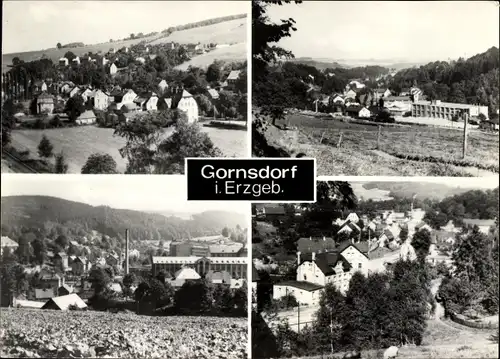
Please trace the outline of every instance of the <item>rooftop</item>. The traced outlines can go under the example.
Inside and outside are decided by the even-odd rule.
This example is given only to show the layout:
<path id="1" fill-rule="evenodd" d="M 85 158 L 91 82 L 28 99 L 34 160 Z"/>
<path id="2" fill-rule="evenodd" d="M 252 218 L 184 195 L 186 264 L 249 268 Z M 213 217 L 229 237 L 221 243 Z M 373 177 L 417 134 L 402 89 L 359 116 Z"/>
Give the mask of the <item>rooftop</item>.
<path id="1" fill-rule="evenodd" d="M 468 104 L 455 103 L 445 102 L 434 103 L 430 101 L 417 101 L 413 104 L 417 105 L 436 106 L 453 108 L 460 109 L 468 109 L 472 108 L 477 107 L 476 105 Z"/>
<path id="2" fill-rule="evenodd" d="M 280 282 L 275 284 L 275 285 L 280 286 L 289 286 L 308 291 L 314 291 L 319 290 L 323 288 L 323 286 L 317 284 L 304 281 L 283 281 L 285 282 Z"/>

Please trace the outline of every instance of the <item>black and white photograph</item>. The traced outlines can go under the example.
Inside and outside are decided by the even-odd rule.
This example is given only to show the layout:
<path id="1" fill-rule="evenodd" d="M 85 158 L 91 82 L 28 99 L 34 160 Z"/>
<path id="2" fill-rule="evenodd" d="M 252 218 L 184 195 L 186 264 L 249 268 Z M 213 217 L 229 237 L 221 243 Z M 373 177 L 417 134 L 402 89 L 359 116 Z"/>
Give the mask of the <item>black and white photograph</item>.
<path id="1" fill-rule="evenodd" d="M 71 358 L 207 358 L 234 359 L 247 358 L 248 334 L 247 239 L 250 222 L 250 207 L 248 203 L 232 204 L 230 210 L 225 202 L 186 202 L 184 176 L 124 176 L 38 175 L 12 174 L 2 177 L 1 262 L 0 354 L 1 358 Z"/>
<path id="2" fill-rule="evenodd" d="M 184 174 L 184 157 L 248 157 L 250 148 L 247 126 L 248 109 L 247 100 L 247 37 L 251 4 L 247 1 L 3 1 L 2 58 L 2 173 L 137 174 Z"/>
<path id="3" fill-rule="evenodd" d="M 456 177 L 499 177 L 499 6 L 497 1 L 285 1 L 253 0 L 252 39 L 252 152 L 254 157 L 294 157 L 300 154 L 317 159 L 318 176 L 433 176 Z"/>
<path id="4" fill-rule="evenodd" d="M 498 181 L 483 179 L 444 179 L 435 178 L 406 183 L 404 179 L 397 181 L 317 181 L 317 202 L 313 204 L 252 204 L 252 358 L 367 358 L 498 358 L 498 272 Z"/>

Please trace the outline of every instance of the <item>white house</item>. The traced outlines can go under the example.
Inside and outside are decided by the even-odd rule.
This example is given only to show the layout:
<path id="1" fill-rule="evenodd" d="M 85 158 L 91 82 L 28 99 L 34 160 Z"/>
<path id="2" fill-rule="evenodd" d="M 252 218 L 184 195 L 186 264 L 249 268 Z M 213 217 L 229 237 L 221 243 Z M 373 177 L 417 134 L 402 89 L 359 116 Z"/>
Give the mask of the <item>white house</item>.
<path id="1" fill-rule="evenodd" d="M 146 61 L 144 57 L 139 57 L 135 58 L 135 61 L 141 63 L 141 64 L 145 64 Z"/>
<path id="2" fill-rule="evenodd" d="M 112 63 L 109 68 L 109 72 L 111 76 L 112 75 L 116 74 L 118 70 L 117 66 L 113 63 Z"/>
<path id="3" fill-rule="evenodd" d="M 190 93 L 185 90 L 183 90 L 182 95 L 182 97 L 177 106 L 178 109 L 186 112 L 188 120 L 190 123 L 198 121 L 199 113 L 198 106 L 196 101 Z"/>
<path id="4" fill-rule="evenodd" d="M 133 103 L 137 95 L 131 88 L 124 93 L 122 98 L 121 100 L 121 104 Z"/>
<path id="5" fill-rule="evenodd" d="M 273 286 L 273 299 L 277 300 L 288 295 L 293 295 L 296 299 L 299 304 L 304 305 L 318 305 L 320 297 L 323 286 L 312 283 L 307 282 L 293 281 L 286 281 L 277 284 Z"/>
<path id="6" fill-rule="evenodd" d="M 80 62 L 80 57 L 78 56 L 76 56 L 72 61 L 73 64 L 80 65 L 81 61 Z"/>
<path id="7" fill-rule="evenodd" d="M 40 88 L 42 92 L 46 92 L 48 88 L 46 83 L 44 82 L 42 83 Z"/>
<path id="8" fill-rule="evenodd" d="M 78 124 L 83 125 L 85 125 L 92 124 L 96 122 L 96 117 L 92 110 L 88 110 L 84 112 L 74 121 Z"/>
<path id="9" fill-rule="evenodd" d="M 348 83 L 347 88 L 351 88 L 349 87 L 353 85 L 358 89 L 361 89 L 365 87 L 365 84 L 362 83 L 356 80 L 354 80 Z"/>
<path id="10" fill-rule="evenodd" d="M 495 220 L 487 220 L 469 219 L 467 218 L 463 220 L 464 224 L 467 228 L 471 229 L 475 226 L 477 226 L 478 227 L 480 232 L 484 234 L 488 234 L 490 230 L 491 227 L 495 225 Z"/>
<path id="11" fill-rule="evenodd" d="M 161 93 L 165 92 L 168 88 L 168 83 L 164 79 L 160 81 L 158 85 L 158 89 L 160 93 Z"/>
<path id="12" fill-rule="evenodd" d="M 96 90 L 94 96 L 94 106 L 96 109 L 103 110 L 103 111 L 107 109 L 110 101 L 110 97 L 108 93 L 104 92 L 101 90 Z"/>
<path id="13" fill-rule="evenodd" d="M 366 107 L 362 107 L 358 113 L 358 117 L 363 118 L 370 118 L 371 114 L 370 109 L 369 111 Z"/>
<path id="14" fill-rule="evenodd" d="M 345 99 L 351 98 L 349 99 L 355 99 L 357 94 L 356 93 L 356 92 L 351 89 L 349 90 L 345 93 Z"/>
<path id="15" fill-rule="evenodd" d="M 3 253 L 4 248 L 8 248 L 11 252 L 13 252 L 19 247 L 18 243 L 6 236 L 1 236 L 0 247 L 0 254 Z"/>
<path id="16" fill-rule="evenodd" d="M 149 93 L 144 95 L 139 96 L 134 99 L 134 103 L 142 109 L 142 110 L 147 111 L 157 110 L 158 96 L 153 93 Z"/>
<path id="17" fill-rule="evenodd" d="M 403 260 L 408 260 L 412 261 L 416 259 L 417 258 L 415 250 L 411 244 L 409 240 L 406 241 L 406 242 L 401 245 L 400 251 L 399 258 Z"/>
<path id="18" fill-rule="evenodd" d="M 77 86 L 75 87 L 69 92 L 69 96 L 72 97 L 73 97 L 80 94 L 81 93 L 81 89 Z"/>
<path id="19" fill-rule="evenodd" d="M 83 97 L 84 102 L 86 102 L 94 97 L 94 91 L 90 90 L 92 89 L 87 88 L 81 93 L 82 99 Z"/>
<path id="20" fill-rule="evenodd" d="M 65 57 L 63 57 L 59 59 L 59 65 L 68 66 L 69 62 L 69 59 Z"/>

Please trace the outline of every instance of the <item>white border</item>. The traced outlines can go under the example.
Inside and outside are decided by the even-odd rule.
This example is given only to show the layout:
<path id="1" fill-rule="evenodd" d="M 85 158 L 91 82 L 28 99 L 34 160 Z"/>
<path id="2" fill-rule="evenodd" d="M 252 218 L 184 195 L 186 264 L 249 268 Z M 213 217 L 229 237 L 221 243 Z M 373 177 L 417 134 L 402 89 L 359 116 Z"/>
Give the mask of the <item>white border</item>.
<path id="1" fill-rule="evenodd" d="M 247 30 L 247 157 L 252 159 L 252 125 L 253 121 L 252 112 L 252 2 L 249 1 L 248 3 Z"/>
<path id="2" fill-rule="evenodd" d="M 191 160 L 228 160 L 232 161 L 239 160 L 245 161 L 258 160 L 262 161 L 271 160 L 290 160 L 297 161 L 306 160 L 308 161 L 313 160 L 313 175 L 314 197 L 312 201 L 282 201 L 278 200 L 274 201 L 264 200 L 226 200 L 222 199 L 218 200 L 213 200 L 211 201 L 224 202 L 248 202 L 249 204 L 260 203 L 296 203 L 315 203 L 317 200 L 317 190 L 316 192 L 318 178 L 317 177 L 317 162 L 316 158 L 309 158 L 303 157 L 299 158 L 283 157 L 284 158 L 277 157 L 273 157 L 265 158 L 261 157 L 249 158 L 236 158 L 214 157 L 207 158 L 193 157 L 186 157 L 184 167 L 185 165 L 185 174 L 184 174 L 186 182 L 186 200 L 190 202 L 207 202 L 200 200 L 188 200 L 188 170 L 187 163 L 188 159 Z"/>

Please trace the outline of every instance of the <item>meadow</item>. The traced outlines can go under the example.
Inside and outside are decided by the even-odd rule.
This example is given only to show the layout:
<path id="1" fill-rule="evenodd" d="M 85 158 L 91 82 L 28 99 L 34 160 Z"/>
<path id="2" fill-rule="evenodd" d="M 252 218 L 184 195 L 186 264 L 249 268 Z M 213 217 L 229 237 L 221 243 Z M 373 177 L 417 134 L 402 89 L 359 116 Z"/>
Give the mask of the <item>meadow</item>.
<path id="1" fill-rule="evenodd" d="M 224 44 L 229 44 L 246 42 L 246 34 L 247 22 L 246 18 L 242 18 L 191 29 L 176 31 L 169 36 L 164 36 L 164 33 L 138 39 L 102 43 L 73 48 L 64 48 L 60 49 L 54 48 L 20 53 L 2 54 L 2 73 L 10 69 L 6 66 L 12 64 L 12 58 L 17 57 L 26 62 L 37 60 L 44 55 L 55 63 L 68 51 L 72 51 L 75 55 L 80 56 L 86 53 L 91 52 L 95 53 L 99 51 L 108 52 L 110 48 L 119 49 L 123 47 L 128 47 L 143 41 L 150 44 L 159 44 L 169 42 L 176 42 L 181 44 L 194 43 L 198 43 L 207 44 L 211 43 Z M 240 47 L 232 48 L 233 53 L 227 51 L 227 49 L 222 48 L 219 55 L 222 59 L 233 60 L 246 59 L 246 49 L 242 56 L 241 51 Z"/>
<path id="2" fill-rule="evenodd" d="M 121 137 L 113 135 L 114 130 L 109 128 L 101 128 L 94 126 L 81 126 L 79 127 L 72 127 L 55 129 L 39 130 L 16 130 L 12 131 L 12 145 L 19 151 L 29 150 L 32 158 L 38 159 L 37 147 L 44 134 L 50 140 L 54 147 L 53 153 L 63 152 L 68 164 L 68 173 L 80 173 L 81 169 L 86 162 L 89 156 L 94 153 L 108 153 L 113 157 L 117 164 L 117 170 L 123 173 L 126 168 L 126 160 L 120 155 L 119 151 L 126 143 L 125 139 Z M 202 131 L 208 134 L 215 145 L 223 152 L 226 157 L 246 157 L 248 149 L 247 131 L 222 129 L 213 127 L 207 127 L 201 126 Z M 173 129 L 166 129 L 163 136 L 167 137 L 172 133 Z"/>
<path id="3" fill-rule="evenodd" d="M 97 357 L 120 358 L 170 358 L 174 359 L 195 358 L 222 358 L 233 359 L 246 358 L 247 334 L 247 318 L 183 317 L 162 317 L 142 316 L 130 313 L 113 314 L 108 312 L 78 311 L 33 310 L 13 308 L 1 308 L 0 357 Z"/>
<path id="4" fill-rule="evenodd" d="M 317 158 L 318 175 L 354 175 L 369 176 L 382 175 L 431 176 L 498 176 L 499 148 L 499 134 L 470 130 L 468 138 L 467 158 L 462 159 L 462 148 L 463 132 L 459 130 L 419 125 L 398 125 L 382 124 L 380 128 L 380 138 L 377 142 L 379 128 L 377 124 L 357 121 L 343 121 L 326 117 L 322 118 L 295 113 L 287 116 L 285 120 L 277 122 L 278 126 L 287 125 L 295 130 L 283 130 L 272 127 L 268 128 L 266 138 L 275 144 Z"/>
<path id="5" fill-rule="evenodd" d="M 177 70 L 181 70 L 186 71 L 189 66 L 193 66 L 207 69 L 206 68 L 216 60 L 227 61 L 227 62 L 240 61 L 242 62 L 247 60 L 247 45 L 244 41 L 236 44 L 225 47 L 217 48 L 214 50 L 204 54 L 195 56 L 190 60 L 186 62 L 175 67 Z"/>

